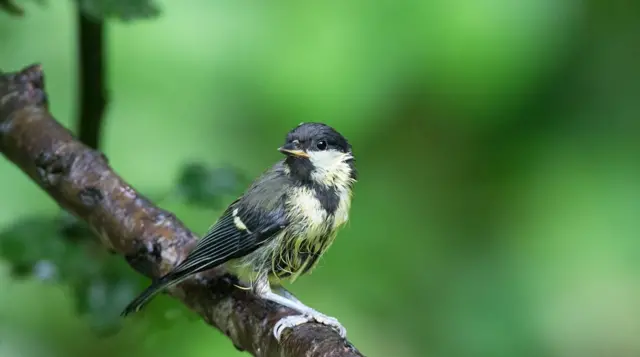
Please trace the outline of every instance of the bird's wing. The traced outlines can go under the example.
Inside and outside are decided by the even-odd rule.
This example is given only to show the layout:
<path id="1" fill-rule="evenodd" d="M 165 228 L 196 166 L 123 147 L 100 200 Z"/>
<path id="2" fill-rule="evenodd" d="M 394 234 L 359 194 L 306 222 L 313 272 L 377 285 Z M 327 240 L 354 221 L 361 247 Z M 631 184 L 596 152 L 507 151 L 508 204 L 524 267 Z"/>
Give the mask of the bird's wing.
<path id="1" fill-rule="evenodd" d="M 222 264 L 232 259 L 246 255 L 258 248 L 267 240 L 286 227 L 287 223 L 284 212 L 268 212 L 253 210 L 244 210 L 238 205 L 239 199 L 228 208 L 220 218 L 198 242 L 193 250 L 181 264 L 176 267 L 173 273 L 189 272 L 191 274 L 212 268 Z"/>
<path id="2" fill-rule="evenodd" d="M 250 186 L 245 194 L 230 205 L 220 218 L 198 242 L 187 258 L 173 272 L 193 274 L 222 264 L 232 259 L 246 255 L 260 247 L 263 243 L 286 227 L 288 223 L 285 208 L 285 203 L 287 188 L 290 184 L 288 176 L 283 172 L 284 168 L 281 161 L 268 170 Z"/>

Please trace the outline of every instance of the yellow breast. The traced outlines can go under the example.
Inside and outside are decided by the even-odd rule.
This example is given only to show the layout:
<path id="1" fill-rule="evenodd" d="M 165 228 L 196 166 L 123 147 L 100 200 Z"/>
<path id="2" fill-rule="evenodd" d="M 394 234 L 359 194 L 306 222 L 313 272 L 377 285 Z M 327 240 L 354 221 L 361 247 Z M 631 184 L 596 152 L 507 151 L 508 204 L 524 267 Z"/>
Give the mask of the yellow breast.
<path id="1" fill-rule="evenodd" d="M 314 192 L 310 188 L 304 187 L 295 187 L 287 203 L 290 207 L 289 211 L 293 222 L 299 222 L 300 227 L 292 227 L 305 237 L 310 238 L 326 234 L 328 228 L 327 213 L 322 207 L 321 203 L 316 197 Z"/>
<path id="2" fill-rule="evenodd" d="M 338 192 L 340 199 L 338 207 L 334 214 L 334 229 L 336 229 L 343 225 L 348 221 L 351 201 L 351 191 L 347 189 L 343 189 Z"/>

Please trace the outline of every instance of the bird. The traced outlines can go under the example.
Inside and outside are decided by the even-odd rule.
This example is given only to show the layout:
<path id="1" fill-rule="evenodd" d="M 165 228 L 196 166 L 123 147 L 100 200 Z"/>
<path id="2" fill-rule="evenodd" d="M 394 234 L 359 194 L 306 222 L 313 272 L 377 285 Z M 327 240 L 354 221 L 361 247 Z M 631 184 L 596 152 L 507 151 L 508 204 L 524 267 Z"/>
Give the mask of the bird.
<path id="1" fill-rule="evenodd" d="M 317 122 L 301 123 L 287 133 L 284 144 L 277 149 L 285 157 L 266 170 L 248 186 L 245 192 L 231 203 L 217 220 L 197 242 L 186 258 L 168 273 L 154 281 L 123 310 L 120 316 L 127 316 L 140 310 L 158 293 L 187 279 L 198 273 L 224 265 L 227 270 L 237 276 L 242 283 L 237 287 L 250 289 L 258 297 L 295 310 L 300 314 L 284 317 L 275 324 L 273 330 L 274 337 L 279 341 L 284 330 L 312 321 L 331 326 L 344 338 L 347 332 L 337 319 L 323 314 L 309 307 L 282 287 L 282 281 L 294 282 L 301 275 L 309 273 L 317 266 L 319 259 L 333 243 L 339 231 L 348 222 L 353 193 L 353 187 L 358 178 L 352 146 L 345 137 L 329 125 Z"/>

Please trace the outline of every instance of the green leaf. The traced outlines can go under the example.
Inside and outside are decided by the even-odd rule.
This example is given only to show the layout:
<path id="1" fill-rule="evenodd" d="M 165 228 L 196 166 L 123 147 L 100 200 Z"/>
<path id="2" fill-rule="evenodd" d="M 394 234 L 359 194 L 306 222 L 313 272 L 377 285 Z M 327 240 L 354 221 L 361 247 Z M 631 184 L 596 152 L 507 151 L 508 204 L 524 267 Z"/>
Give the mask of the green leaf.
<path id="1" fill-rule="evenodd" d="M 0 234 L 0 258 L 10 263 L 14 278 L 30 278 L 52 283 L 63 284 L 70 287 L 74 298 L 75 308 L 80 315 L 85 316 L 90 327 L 97 335 L 108 336 L 118 332 L 124 320 L 120 316 L 122 309 L 149 284 L 149 280 L 133 271 L 122 257 L 107 253 L 99 244 L 87 224 L 64 211 L 61 216 L 55 218 L 39 216 L 29 217 L 15 223 Z M 196 320 L 198 316 L 173 299 L 160 295 L 140 313 L 134 316 L 144 319 L 148 327 L 163 329 L 173 326 L 180 319 Z"/>
<path id="2" fill-rule="evenodd" d="M 224 197 L 230 195 L 234 195 L 238 193 L 242 184 L 246 183 L 246 178 L 235 168 L 228 166 L 224 166 L 213 168 L 208 167 L 200 163 L 189 163 L 181 171 L 176 190 L 179 197 L 190 204 L 202 207 L 215 209 L 221 207 Z"/>
<path id="3" fill-rule="evenodd" d="M 97 19 L 116 19 L 124 21 L 129 21 L 141 19 L 149 19 L 157 17 L 160 13 L 159 5 L 154 0 L 77 0 L 77 4 L 82 12 L 89 17 Z M 0 0 L 0 10 L 15 16 L 24 16 L 24 9 L 13 0 Z M 47 2 L 45 0 L 31 0 L 41 5 Z"/>
<path id="4" fill-rule="evenodd" d="M 139 19 L 150 19 L 158 16 L 160 12 L 158 5 L 153 0 L 78 0 L 78 4 L 82 12 L 89 16 L 99 19 L 106 19 L 113 18 L 125 21 L 129 21 Z"/>
<path id="5" fill-rule="evenodd" d="M 10 0 L 0 0 L 0 10 L 2 10 L 7 13 L 11 15 L 18 16 L 23 16 L 24 12 L 23 8 L 16 4 L 14 1 Z"/>
<path id="6" fill-rule="evenodd" d="M 24 219 L 17 222 L 0 234 L 0 258 L 9 262 L 15 278 L 33 278 L 49 282 L 64 284 L 72 289 L 78 313 L 87 317 L 89 323 L 96 333 L 103 335 L 119 331 L 121 320 L 119 315 L 124 306 L 138 293 L 143 279 L 129 268 L 125 260 L 118 256 L 109 254 L 100 246 L 88 226 L 74 217 L 65 213 L 60 217 L 53 218 L 37 216 Z"/>
<path id="7" fill-rule="evenodd" d="M 57 233 L 58 225 L 57 220 L 45 217 L 31 217 L 18 222 L 0 234 L 0 257 L 11 263 L 13 273 L 19 276 L 27 274 L 33 274 L 35 268 L 37 272 L 41 272 L 45 269 L 56 270 L 60 263 L 64 261 L 65 257 L 68 253 L 68 248 L 60 238 Z M 46 274 L 50 277 L 58 274 Z M 42 268 L 49 265 L 53 265 L 48 268 Z"/>

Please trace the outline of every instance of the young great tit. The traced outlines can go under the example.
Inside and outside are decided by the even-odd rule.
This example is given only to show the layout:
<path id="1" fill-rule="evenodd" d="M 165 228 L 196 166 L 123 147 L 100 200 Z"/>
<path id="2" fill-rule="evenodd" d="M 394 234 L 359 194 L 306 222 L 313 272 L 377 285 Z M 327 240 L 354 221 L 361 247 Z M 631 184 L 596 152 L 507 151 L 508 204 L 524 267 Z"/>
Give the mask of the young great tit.
<path id="1" fill-rule="evenodd" d="M 358 178 L 351 146 L 343 136 L 331 127 L 320 123 L 302 123 L 288 133 L 285 144 L 277 149 L 287 157 L 278 162 L 253 182 L 243 195 L 230 204 L 219 219 L 199 241 L 186 258 L 169 273 L 155 281 L 124 309 L 122 316 L 138 311 L 159 292 L 181 282 L 195 274 L 225 264 L 226 268 L 248 284 L 255 294 L 262 298 L 296 310 L 302 314 L 283 318 L 274 326 L 274 335 L 278 341 L 284 330 L 313 320 L 333 327 L 345 338 L 346 330 L 336 319 L 322 314 L 307 306 L 283 289 L 279 283 L 282 278 L 293 281 L 302 274 L 310 272 L 335 239 L 337 232 L 348 220 L 353 186 Z M 279 293 L 272 291 L 272 285 Z"/>

